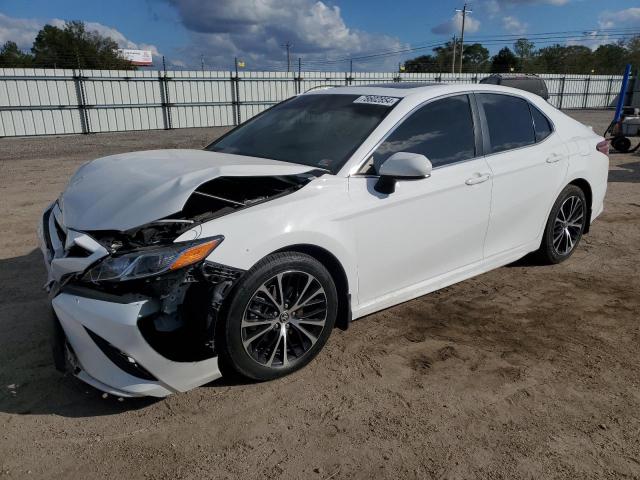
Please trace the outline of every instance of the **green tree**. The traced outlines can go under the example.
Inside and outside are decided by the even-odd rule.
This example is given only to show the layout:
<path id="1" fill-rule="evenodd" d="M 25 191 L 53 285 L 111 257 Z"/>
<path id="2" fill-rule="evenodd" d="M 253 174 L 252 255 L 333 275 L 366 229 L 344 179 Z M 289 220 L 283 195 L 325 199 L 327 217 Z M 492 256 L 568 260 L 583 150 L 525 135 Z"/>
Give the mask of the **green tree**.
<path id="1" fill-rule="evenodd" d="M 11 41 L 7 41 L 0 50 L 0 67 L 10 67 L 23 68 L 32 66 L 33 60 L 32 56 L 20 50 L 15 42 Z"/>
<path id="2" fill-rule="evenodd" d="M 439 71 L 444 72 L 451 71 L 452 67 L 453 55 L 453 51 L 454 45 L 452 41 L 448 41 L 442 46 L 437 47 L 432 50 L 435 54 L 435 61 Z M 459 53 L 459 46 L 456 47 L 456 55 L 460 54 Z M 459 57 L 456 57 L 456 62 L 459 62 Z"/>
<path id="3" fill-rule="evenodd" d="M 527 39 L 525 38 L 519 38 L 514 44 L 514 53 L 518 56 L 519 60 L 519 70 L 526 72 L 531 72 L 535 70 L 534 65 L 533 58 L 535 54 L 535 44 Z"/>
<path id="4" fill-rule="evenodd" d="M 527 39 L 525 38 L 519 38 L 514 44 L 514 50 L 516 55 L 523 61 L 533 56 L 535 49 L 535 44 Z"/>
<path id="5" fill-rule="evenodd" d="M 616 44 L 610 44 L 600 45 L 593 53 L 593 68 L 596 74 L 618 74 L 623 71 L 628 59 L 628 53 L 623 43 L 618 43 Z"/>
<path id="6" fill-rule="evenodd" d="M 469 71 L 473 72 L 480 71 L 485 71 L 488 64 L 489 56 L 489 50 L 479 43 L 470 44 L 465 46 L 463 52 L 463 71 Z"/>
<path id="7" fill-rule="evenodd" d="M 421 73 L 436 72 L 438 69 L 435 62 L 435 58 L 431 55 L 424 55 L 405 61 L 405 71 L 408 73 Z"/>
<path id="8" fill-rule="evenodd" d="M 640 36 L 635 36 L 625 44 L 627 53 L 625 63 L 631 63 L 635 72 L 640 68 Z"/>
<path id="9" fill-rule="evenodd" d="M 46 24 L 38 33 L 35 39 L 31 50 L 33 54 L 35 66 L 42 67 L 73 68 L 102 69 L 130 69 L 134 68 L 129 61 L 121 57 L 117 52 L 118 44 L 112 39 L 101 35 L 96 32 L 87 31 L 83 22 L 77 21 L 70 21 L 62 28 Z"/>
<path id="10" fill-rule="evenodd" d="M 496 73 L 509 72 L 518 68 L 518 59 L 514 53 L 507 47 L 504 47 L 493 57 L 491 67 L 491 72 Z"/>
<path id="11" fill-rule="evenodd" d="M 540 49 L 537 53 L 535 60 L 535 69 L 541 73 L 559 73 L 582 74 L 590 73 L 594 68 L 593 53 L 588 47 L 575 45 L 564 46 L 559 44 Z"/>

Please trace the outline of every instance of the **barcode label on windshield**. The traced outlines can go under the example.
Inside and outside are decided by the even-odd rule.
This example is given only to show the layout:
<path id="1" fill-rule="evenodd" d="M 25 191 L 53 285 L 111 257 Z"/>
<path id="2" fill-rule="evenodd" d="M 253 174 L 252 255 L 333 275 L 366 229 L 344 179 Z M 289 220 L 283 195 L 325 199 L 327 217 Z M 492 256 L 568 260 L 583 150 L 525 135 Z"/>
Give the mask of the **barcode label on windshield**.
<path id="1" fill-rule="evenodd" d="M 398 102 L 400 98 L 394 97 L 383 96 L 375 95 L 363 95 L 356 99 L 353 103 L 370 104 L 387 106 L 391 106 Z"/>

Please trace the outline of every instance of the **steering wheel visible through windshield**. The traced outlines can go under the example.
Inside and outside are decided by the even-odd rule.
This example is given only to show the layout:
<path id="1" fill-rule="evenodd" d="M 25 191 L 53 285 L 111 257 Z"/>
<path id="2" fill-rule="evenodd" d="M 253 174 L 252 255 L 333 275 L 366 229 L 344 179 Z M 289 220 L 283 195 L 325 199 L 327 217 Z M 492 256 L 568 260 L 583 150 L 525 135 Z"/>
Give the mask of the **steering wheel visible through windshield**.
<path id="1" fill-rule="evenodd" d="M 399 99 L 392 97 L 376 97 L 345 94 L 310 94 L 296 97 L 275 106 L 238 127 L 205 148 L 210 151 L 272 159 L 311 166 L 328 170 L 336 174 L 352 154 L 391 110 Z M 386 99 L 384 103 L 378 99 Z"/>

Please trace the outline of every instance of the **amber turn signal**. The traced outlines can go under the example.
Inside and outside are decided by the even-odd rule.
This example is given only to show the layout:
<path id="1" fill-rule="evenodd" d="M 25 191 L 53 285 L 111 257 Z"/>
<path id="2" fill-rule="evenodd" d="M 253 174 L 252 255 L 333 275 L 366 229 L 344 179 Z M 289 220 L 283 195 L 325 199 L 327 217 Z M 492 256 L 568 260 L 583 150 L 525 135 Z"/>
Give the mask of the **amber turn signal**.
<path id="1" fill-rule="evenodd" d="M 183 251 L 176 259 L 171 266 L 169 270 L 176 270 L 203 260 L 220 244 L 222 240 L 220 237 L 189 248 Z"/>

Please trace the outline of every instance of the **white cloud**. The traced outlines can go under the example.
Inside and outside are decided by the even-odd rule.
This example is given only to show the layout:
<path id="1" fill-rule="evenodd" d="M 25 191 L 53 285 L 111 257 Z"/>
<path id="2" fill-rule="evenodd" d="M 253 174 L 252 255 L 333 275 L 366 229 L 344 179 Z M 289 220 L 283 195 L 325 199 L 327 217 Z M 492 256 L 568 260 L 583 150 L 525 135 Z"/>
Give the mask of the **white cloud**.
<path id="1" fill-rule="evenodd" d="M 460 34 L 462 23 L 462 17 L 461 13 L 456 13 L 451 19 L 432 28 L 431 31 L 436 34 Z M 480 21 L 475 19 L 471 16 L 467 14 L 465 22 L 465 33 L 474 33 L 478 31 L 480 26 Z"/>
<path id="2" fill-rule="evenodd" d="M 527 30 L 528 24 L 519 20 L 519 19 L 514 16 L 504 16 L 502 19 L 503 28 L 508 32 L 515 35 L 519 35 L 524 34 Z"/>
<path id="3" fill-rule="evenodd" d="M 398 39 L 385 35 L 372 34 L 351 28 L 344 21 L 339 7 L 315 0 L 220 0 L 205 2 L 198 0 L 168 0 L 176 9 L 184 26 L 192 33 L 191 45 L 181 50 L 182 60 L 190 64 L 199 63 L 200 55 L 204 55 L 207 66 L 229 67 L 233 62 L 233 56 L 243 57 L 249 68 L 282 67 L 285 57 L 283 43 L 290 42 L 293 59 L 301 56 L 306 63 L 331 58 L 340 58 L 384 50 L 394 50 L 404 46 Z"/>
<path id="4" fill-rule="evenodd" d="M 25 49 L 30 48 L 37 33 L 44 24 L 45 23 L 35 19 L 29 19 L 13 18 L 0 13 L 0 44 L 3 44 L 7 41 L 13 41 L 21 48 Z"/>
<path id="5" fill-rule="evenodd" d="M 640 7 L 634 7 L 617 11 L 603 11 L 599 16 L 599 29 L 640 27 Z M 620 38 L 611 37 L 606 31 L 598 30 L 594 30 L 585 33 L 586 40 L 568 40 L 567 45 L 577 45 L 586 46 L 595 51 L 599 46 L 617 42 Z"/>
<path id="6" fill-rule="evenodd" d="M 8 41 L 14 41 L 22 49 L 26 50 L 30 49 L 37 34 L 44 25 L 48 24 L 59 27 L 64 27 L 65 21 L 57 18 L 45 20 L 30 18 L 14 18 L 0 13 L 0 45 Z M 122 48 L 143 49 L 151 51 L 153 55 L 159 56 L 159 52 L 156 46 L 151 44 L 133 42 L 116 29 L 97 22 L 85 22 L 86 29 L 90 31 L 95 31 L 104 36 L 110 37 Z"/>
<path id="7" fill-rule="evenodd" d="M 640 27 L 640 7 L 634 7 L 618 11 L 604 11 L 599 16 L 599 26 L 602 28 L 638 27 Z"/>
<path id="8" fill-rule="evenodd" d="M 487 0 L 478 4 L 478 6 L 487 10 L 491 16 L 495 15 L 501 11 L 506 7 L 510 7 L 528 5 L 543 5 L 562 6 L 571 2 L 573 0 Z"/>

